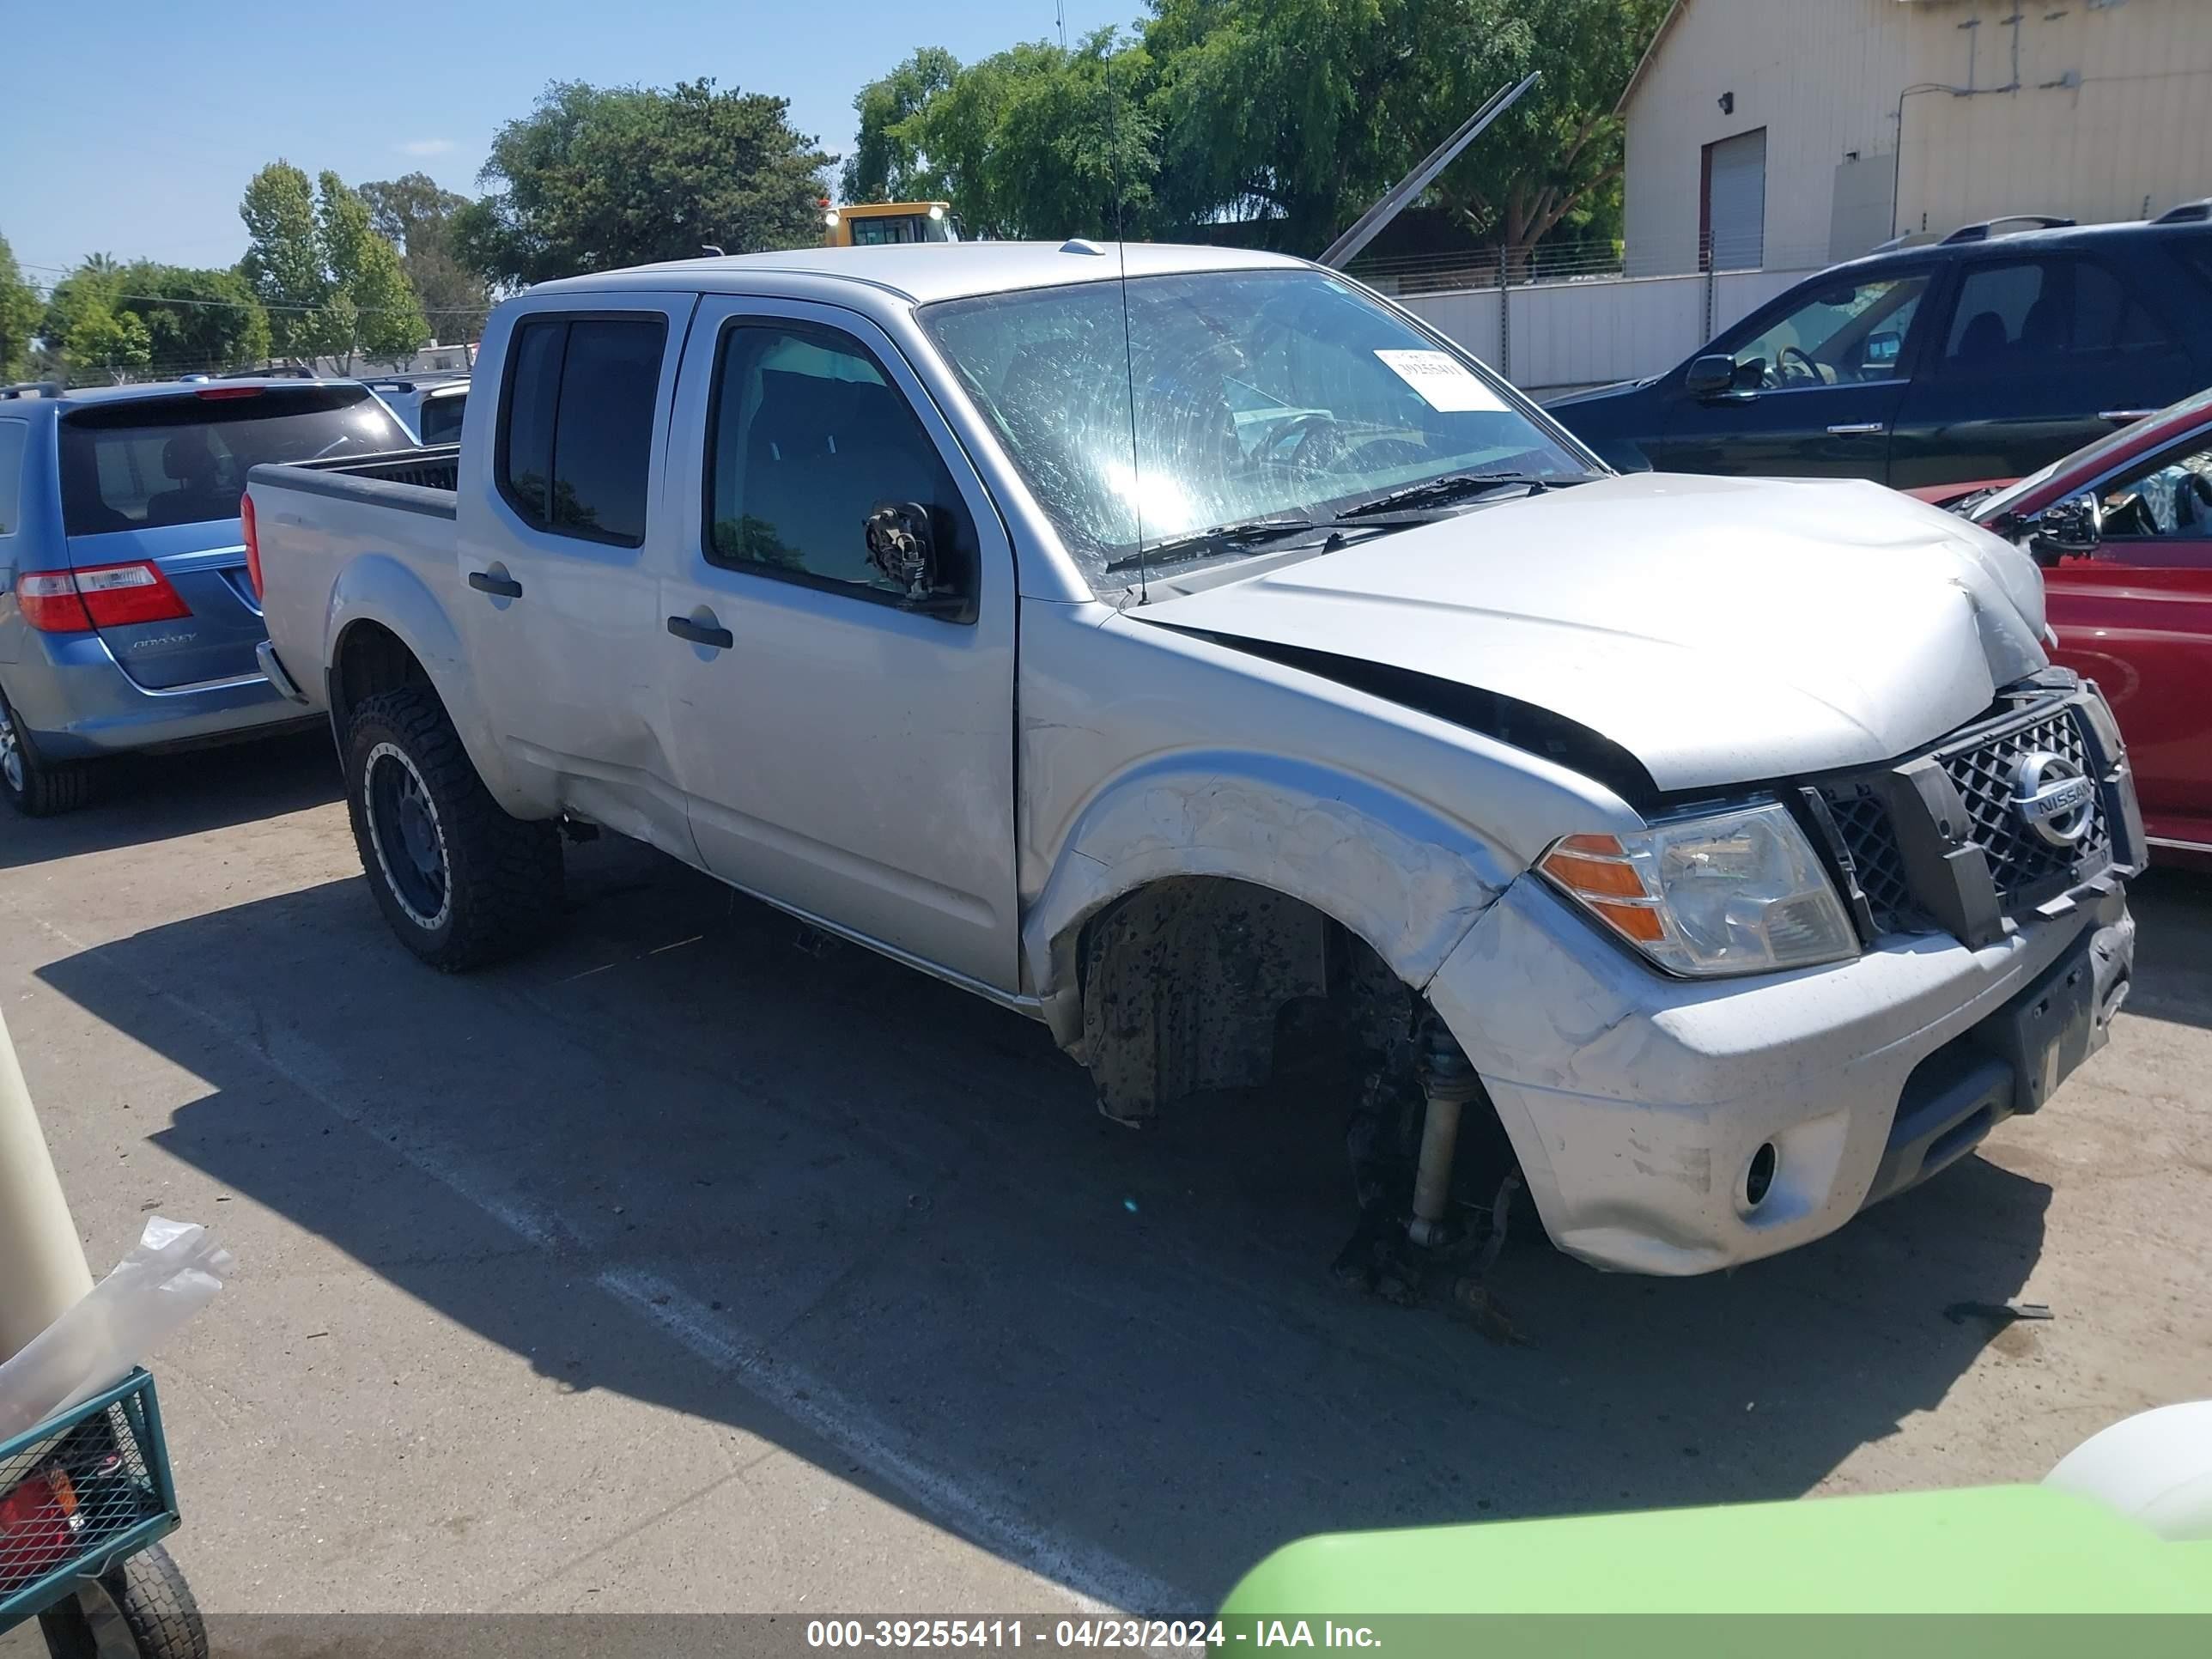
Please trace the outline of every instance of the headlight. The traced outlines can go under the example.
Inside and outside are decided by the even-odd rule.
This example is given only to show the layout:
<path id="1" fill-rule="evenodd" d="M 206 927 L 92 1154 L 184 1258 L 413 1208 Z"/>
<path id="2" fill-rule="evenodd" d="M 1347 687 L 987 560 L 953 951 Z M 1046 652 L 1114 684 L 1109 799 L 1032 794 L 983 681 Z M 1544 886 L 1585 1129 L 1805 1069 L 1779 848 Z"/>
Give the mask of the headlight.
<path id="1" fill-rule="evenodd" d="M 1806 966 L 1857 955 L 1859 945 L 1848 914 L 1808 842 L 1784 806 L 1771 803 L 1721 814 L 1667 822 L 1635 833 L 1567 836 L 1553 844 L 1537 863 L 1542 874 L 1608 931 L 1633 945 L 1664 971 L 1684 976 L 1721 976 Z"/>

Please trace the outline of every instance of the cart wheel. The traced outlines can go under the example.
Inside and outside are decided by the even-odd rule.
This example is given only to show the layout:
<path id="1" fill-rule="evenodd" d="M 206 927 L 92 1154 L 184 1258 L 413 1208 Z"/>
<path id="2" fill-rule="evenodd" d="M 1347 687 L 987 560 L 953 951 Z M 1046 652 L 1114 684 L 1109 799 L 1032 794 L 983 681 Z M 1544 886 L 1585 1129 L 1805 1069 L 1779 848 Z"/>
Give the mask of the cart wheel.
<path id="1" fill-rule="evenodd" d="M 209 1659 L 208 1638 L 199 1610 L 179 1569 L 161 1546 L 156 1543 L 110 1571 L 99 1580 L 40 1614 L 40 1623 L 52 1659 Z"/>

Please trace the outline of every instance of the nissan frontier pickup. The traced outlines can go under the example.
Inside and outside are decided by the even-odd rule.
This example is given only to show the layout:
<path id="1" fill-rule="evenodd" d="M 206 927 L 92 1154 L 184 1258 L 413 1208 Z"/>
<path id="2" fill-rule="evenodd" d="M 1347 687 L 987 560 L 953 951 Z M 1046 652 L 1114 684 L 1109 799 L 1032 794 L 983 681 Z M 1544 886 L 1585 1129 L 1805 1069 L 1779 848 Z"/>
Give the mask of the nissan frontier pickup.
<path id="1" fill-rule="evenodd" d="M 1367 1195 L 1417 1249 L 1448 1240 L 1493 1193 L 1455 1167 L 1493 1140 L 1558 1247 L 1611 1270 L 1695 1274 L 1802 1245 L 1966 1153 L 2000 1120 L 2035 1110 L 2104 1041 L 2131 971 L 2124 884 L 2145 857 L 2127 756 L 2097 688 L 2051 665 L 2036 565 L 1976 526 L 1869 483 L 1618 474 L 1449 338 L 1341 274 L 1259 252 L 1074 243 L 888 246 L 702 259 L 548 283 L 501 307 L 489 328 L 459 446 L 253 469 L 244 515 L 275 684 L 332 722 L 368 884 L 399 939 L 438 969 L 484 964 L 542 938 L 561 910 L 564 832 L 633 836 L 811 924 L 1046 1023 L 1115 1118 L 1137 1123 L 1204 1091 L 1264 1085 L 1286 1005 L 1320 1010 L 1349 1058 Z"/>

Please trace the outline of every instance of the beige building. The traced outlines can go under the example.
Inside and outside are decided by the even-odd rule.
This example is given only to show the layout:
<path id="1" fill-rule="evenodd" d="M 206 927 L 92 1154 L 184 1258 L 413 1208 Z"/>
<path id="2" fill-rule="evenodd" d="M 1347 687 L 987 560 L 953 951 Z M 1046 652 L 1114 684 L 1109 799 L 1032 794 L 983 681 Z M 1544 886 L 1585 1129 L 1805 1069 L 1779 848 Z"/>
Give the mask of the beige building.
<path id="1" fill-rule="evenodd" d="M 1864 252 L 1897 233 L 1947 233 L 1962 224 L 2012 214 L 2057 214 L 2086 222 L 2141 218 L 2212 193 L 2212 0 L 1677 0 L 1620 100 L 1626 127 L 1625 236 L 1632 275 L 1698 270 L 1705 248 L 1719 269 L 1804 269 Z"/>

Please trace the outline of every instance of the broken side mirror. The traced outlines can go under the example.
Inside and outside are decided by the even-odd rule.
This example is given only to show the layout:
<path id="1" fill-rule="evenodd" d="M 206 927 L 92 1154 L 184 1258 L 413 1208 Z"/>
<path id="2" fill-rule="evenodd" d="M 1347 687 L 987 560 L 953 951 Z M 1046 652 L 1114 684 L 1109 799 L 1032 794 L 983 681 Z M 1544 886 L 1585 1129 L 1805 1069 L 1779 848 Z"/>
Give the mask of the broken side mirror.
<path id="1" fill-rule="evenodd" d="M 2045 507 L 2031 525 L 2030 551 L 2044 563 L 2055 563 L 2063 556 L 2088 555 L 2095 550 L 2102 540 L 2103 514 L 2101 501 L 2093 490 L 2060 500 Z"/>
<path id="2" fill-rule="evenodd" d="M 936 531 L 929 507 L 915 501 L 878 502 L 864 522 L 869 562 L 898 591 L 908 607 L 949 616 L 967 611 L 967 600 L 941 582 Z"/>
<path id="3" fill-rule="evenodd" d="M 1694 395 L 1705 396 L 1728 392 L 1735 386 L 1737 367 L 1731 356 L 1721 353 L 1711 353 L 1698 356 L 1692 361 L 1686 374 L 1684 384 L 1686 391 Z"/>

